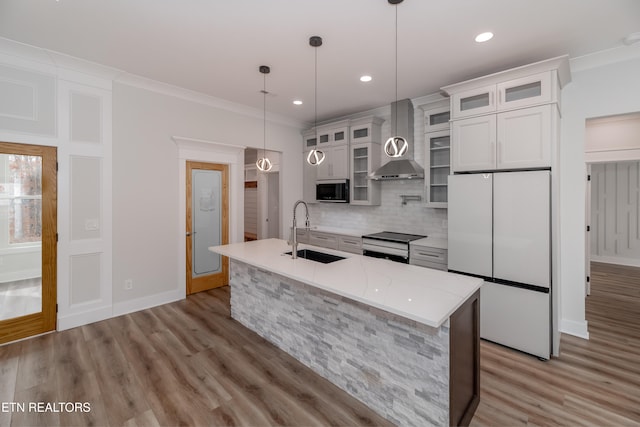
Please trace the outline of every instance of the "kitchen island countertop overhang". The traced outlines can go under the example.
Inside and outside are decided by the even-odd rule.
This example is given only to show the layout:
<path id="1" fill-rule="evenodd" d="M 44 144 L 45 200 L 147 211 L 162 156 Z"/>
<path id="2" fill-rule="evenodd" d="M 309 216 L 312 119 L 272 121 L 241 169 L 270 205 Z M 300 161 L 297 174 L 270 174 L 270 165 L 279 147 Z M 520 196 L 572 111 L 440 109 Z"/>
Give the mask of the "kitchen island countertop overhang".
<path id="1" fill-rule="evenodd" d="M 299 249 L 308 248 L 345 257 L 345 259 L 328 264 L 324 264 L 302 258 L 293 259 L 284 253 L 292 249 L 286 241 L 278 239 L 261 240 L 210 247 L 211 251 L 268 271 L 299 281 L 330 292 L 418 322 L 434 328 L 442 326 L 457 309 L 481 287 L 482 279 L 466 276 L 405 264 L 307 245 L 300 244 Z"/>

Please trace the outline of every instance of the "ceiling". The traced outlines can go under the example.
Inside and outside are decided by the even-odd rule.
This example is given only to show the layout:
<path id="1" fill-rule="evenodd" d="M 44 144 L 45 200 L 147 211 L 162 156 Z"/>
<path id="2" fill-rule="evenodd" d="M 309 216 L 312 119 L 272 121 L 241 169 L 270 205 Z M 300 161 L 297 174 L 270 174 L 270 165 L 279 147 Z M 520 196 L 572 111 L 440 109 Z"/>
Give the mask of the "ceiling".
<path id="1" fill-rule="evenodd" d="M 602 50 L 623 46 L 622 40 L 627 34 L 640 31 L 640 0 L 407 0 L 393 7 L 385 0 L 61 0 L 0 0 L 0 37 L 64 53 L 149 78 L 262 110 L 263 75 L 257 70 L 260 65 L 269 65 L 272 71 L 267 77 L 267 111 L 310 124 L 314 121 L 314 56 L 317 52 L 318 79 L 317 116 L 319 121 L 382 106 L 395 100 L 395 7 L 398 15 L 398 100 L 436 93 L 443 86 L 509 68 L 565 54 L 573 58 Z M 484 44 L 474 43 L 474 37 L 482 31 L 493 31 L 496 37 Z M 308 44 L 311 35 L 320 35 L 324 41 L 322 47 L 314 48 Z M 358 81 L 362 74 L 370 74 L 374 79 L 366 84 Z M 293 99 L 304 100 L 303 106 L 293 106 Z"/>

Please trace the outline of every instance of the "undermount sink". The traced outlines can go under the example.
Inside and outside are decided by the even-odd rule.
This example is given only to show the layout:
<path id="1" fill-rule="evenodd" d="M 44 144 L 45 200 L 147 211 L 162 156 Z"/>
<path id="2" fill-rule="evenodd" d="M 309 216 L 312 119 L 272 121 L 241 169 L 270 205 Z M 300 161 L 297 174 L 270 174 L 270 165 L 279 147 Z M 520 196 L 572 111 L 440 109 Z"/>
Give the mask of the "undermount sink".
<path id="1" fill-rule="evenodd" d="M 306 259 L 326 264 L 345 259 L 345 257 L 324 253 L 309 249 L 298 249 L 297 252 L 297 257 Z M 290 251 L 285 253 L 285 255 L 290 255 L 293 253 Z"/>

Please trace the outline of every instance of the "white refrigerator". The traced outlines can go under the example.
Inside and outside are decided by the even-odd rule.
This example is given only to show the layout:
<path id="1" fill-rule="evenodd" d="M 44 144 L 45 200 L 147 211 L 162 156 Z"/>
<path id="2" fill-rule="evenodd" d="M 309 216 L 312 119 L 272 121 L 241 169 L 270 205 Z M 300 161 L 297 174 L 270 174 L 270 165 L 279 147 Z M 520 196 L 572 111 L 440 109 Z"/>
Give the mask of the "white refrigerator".
<path id="1" fill-rule="evenodd" d="M 484 278 L 485 282 L 481 288 L 480 333 L 482 338 L 537 356 L 543 359 L 549 359 L 551 352 L 551 270 L 550 171 L 543 170 L 449 175 L 448 227 L 448 267 L 450 271 Z"/>

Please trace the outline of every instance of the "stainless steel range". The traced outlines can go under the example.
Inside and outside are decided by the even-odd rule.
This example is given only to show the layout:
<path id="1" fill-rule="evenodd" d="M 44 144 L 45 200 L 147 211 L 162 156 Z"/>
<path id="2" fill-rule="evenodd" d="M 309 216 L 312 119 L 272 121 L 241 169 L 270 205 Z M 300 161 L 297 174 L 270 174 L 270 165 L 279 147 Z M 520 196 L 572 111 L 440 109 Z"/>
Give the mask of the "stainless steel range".
<path id="1" fill-rule="evenodd" d="M 411 241 L 427 237 L 428 236 L 383 231 L 385 232 L 376 233 L 362 236 L 363 255 L 372 257 L 388 259 L 394 261 L 409 264 L 409 253 Z"/>

